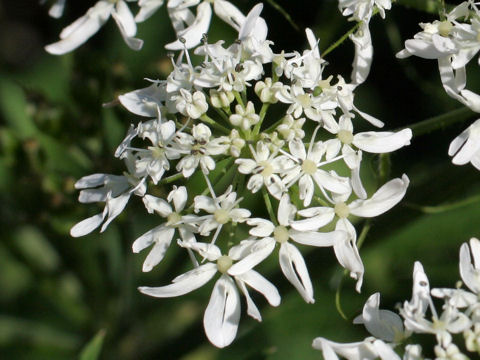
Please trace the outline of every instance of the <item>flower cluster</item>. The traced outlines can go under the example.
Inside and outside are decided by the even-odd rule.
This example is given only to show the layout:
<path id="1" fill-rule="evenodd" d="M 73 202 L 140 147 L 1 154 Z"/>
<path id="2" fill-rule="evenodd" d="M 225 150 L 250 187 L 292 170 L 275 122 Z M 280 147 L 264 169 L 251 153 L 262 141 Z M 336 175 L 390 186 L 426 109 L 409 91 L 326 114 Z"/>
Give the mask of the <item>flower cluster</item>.
<path id="1" fill-rule="evenodd" d="M 427 59 L 437 59 L 439 71 L 443 87 L 448 95 L 468 107 L 475 112 L 480 112 L 480 95 L 466 88 L 466 66 L 473 59 L 480 49 L 480 10 L 474 1 L 470 0 L 461 3 L 444 16 L 443 20 L 437 20 L 431 23 L 420 23 L 422 31 L 416 34 L 413 39 L 405 40 L 405 49 L 396 54 L 398 58 L 405 58 L 413 55 Z M 470 162 L 478 169 L 480 169 L 480 151 L 479 124 L 478 120 L 459 136 L 453 140 L 449 147 L 448 154 L 453 157 L 452 162 L 457 165 L 463 165 Z"/>
<path id="2" fill-rule="evenodd" d="M 274 53 L 268 40 L 266 23 L 260 16 L 262 5 L 257 5 L 245 16 L 236 11 L 229 2 L 216 0 L 214 6 L 218 15 L 229 12 L 228 18 L 238 33 L 238 40 L 226 47 L 222 41 L 211 44 L 205 34 L 200 40 L 194 37 L 204 30 L 207 16 L 198 13 L 211 11 L 209 2 L 202 2 L 197 9 L 197 19 L 182 32 L 182 37 L 166 47 L 181 52 L 175 61 L 172 56 L 173 70 L 166 80 L 155 80 L 150 86 L 118 96 L 120 103 L 131 112 L 148 119 L 131 127 L 114 155 L 126 162 L 127 170 L 123 175 L 95 174 L 80 179 L 75 185 L 80 190 L 80 203 L 105 202 L 104 211 L 80 222 L 71 229 L 72 236 L 84 236 L 100 226 L 102 231 L 121 213 L 132 195 L 141 197 L 147 211 L 160 217 L 160 224 L 133 241 L 133 251 L 137 253 L 150 248 L 143 265 L 143 271 L 150 271 L 160 263 L 173 243 L 185 250 L 192 262 L 192 269 L 172 280 L 171 284 L 159 287 L 139 287 L 142 293 L 157 297 L 173 297 L 183 295 L 204 285 L 220 272 L 204 315 L 204 327 L 208 339 L 219 348 L 229 345 L 235 338 L 240 316 L 240 293 L 246 297 L 248 315 L 260 321 L 261 314 L 247 291 L 249 287 L 261 293 L 272 307 L 280 305 L 280 295 L 275 286 L 253 268 L 272 255 L 277 246 L 280 270 L 307 303 L 314 303 L 314 289 L 301 249 L 305 246 L 332 247 L 339 263 L 357 280 L 356 288 L 360 292 L 364 270 L 357 246 L 357 235 L 351 217 L 370 218 L 383 214 L 397 204 L 405 195 L 409 182 L 407 175 L 389 181 L 369 196 L 360 177 L 363 152 L 378 154 L 389 153 L 409 144 L 412 134 L 409 128 L 397 132 L 381 131 L 355 132 L 354 126 L 360 117 L 375 126 L 382 127 L 382 122 L 354 106 L 355 81 L 347 83 L 341 75 L 324 77 L 326 62 L 320 55 L 317 39 L 309 28 L 306 33 L 310 48 L 302 52 Z M 165 186 L 176 181 L 165 199 L 147 193 L 159 185 Z M 108 14 L 117 17 L 115 11 L 124 6 L 120 0 L 115 7 L 109 2 Z M 188 49 L 193 47 L 194 54 L 202 59 L 196 67 Z M 171 11 L 182 3 L 169 1 Z"/>
<path id="3" fill-rule="evenodd" d="M 468 290 L 462 289 L 460 285 L 455 288 L 435 288 L 430 290 L 429 281 L 420 262 L 414 264 L 412 297 L 410 301 L 405 301 L 400 310 L 400 316 L 393 312 L 379 308 L 380 294 L 376 293 L 369 297 L 363 309 L 363 313 L 354 319 L 354 323 L 363 324 L 372 336 L 361 342 L 346 344 L 336 343 L 323 338 L 316 338 L 313 342 L 313 347 L 323 351 L 326 360 L 338 359 L 338 355 L 350 360 L 365 359 L 400 360 L 394 349 L 403 348 L 403 360 L 410 360 L 425 359 L 422 355 L 422 349 L 420 345 L 411 343 L 411 337 L 415 334 L 430 334 L 435 336 L 436 344 L 433 350 L 436 360 L 465 360 L 469 359 L 455 343 L 453 336 L 457 334 L 463 334 L 464 347 L 469 353 L 480 354 L 480 252 L 480 241 L 473 237 L 469 243 L 461 244 L 459 265 L 461 277 Z M 443 299 L 442 312 L 439 314 L 432 298 Z"/>

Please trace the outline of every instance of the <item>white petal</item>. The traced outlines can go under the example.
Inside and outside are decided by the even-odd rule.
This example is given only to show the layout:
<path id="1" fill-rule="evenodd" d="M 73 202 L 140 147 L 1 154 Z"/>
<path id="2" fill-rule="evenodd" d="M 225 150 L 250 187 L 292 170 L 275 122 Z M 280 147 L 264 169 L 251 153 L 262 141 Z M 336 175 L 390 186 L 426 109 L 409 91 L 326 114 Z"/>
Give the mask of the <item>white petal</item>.
<path id="1" fill-rule="evenodd" d="M 138 290 L 144 294 L 155 297 L 163 298 L 166 297 L 174 297 L 183 295 L 199 288 L 205 284 L 214 276 L 217 271 L 217 266 L 213 263 L 207 263 L 196 268 L 184 274 L 175 282 L 169 285 L 161 287 L 139 287 Z"/>
<path id="2" fill-rule="evenodd" d="M 297 290 L 307 303 L 314 303 L 313 293 L 313 289 L 306 265 L 302 255 L 296 247 L 288 243 L 283 243 L 280 248 L 279 254 L 279 258 L 281 269 L 284 275 Z"/>
<path id="3" fill-rule="evenodd" d="M 350 276 L 357 280 L 356 287 L 357 292 L 360 292 L 361 286 L 363 281 L 364 267 L 356 245 L 356 231 L 352 224 L 347 219 L 340 219 L 337 223 L 336 230 L 342 230 L 351 235 L 346 240 L 340 241 L 334 244 L 334 251 L 338 261 L 339 261 L 340 265 L 350 271 Z"/>
<path id="4" fill-rule="evenodd" d="M 278 306 L 280 304 L 281 298 L 279 293 L 275 286 L 256 271 L 251 270 L 237 277 L 254 289 L 260 293 L 266 298 L 270 305 L 274 306 Z"/>
<path id="5" fill-rule="evenodd" d="M 260 218 L 253 218 L 247 220 L 247 224 L 255 227 L 249 230 L 249 234 L 254 236 L 261 237 L 265 237 L 271 235 L 275 227 L 275 225 L 270 221 Z"/>
<path id="6" fill-rule="evenodd" d="M 398 336 L 403 333 L 403 323 L 401 318 L 393 312 L 386 310 L 379 310 L 380 300 L 380 293 L 375 293 L 369 297 L 363 308 L 361 320 L 353 323 L 362 323 L 372 335 L 380 339 L 390 342 L 399 341 Z"/>
<path id="7" fill-rule="evenodd" d="M 168 50 L 181 50 L 185 48 L 189 49 L 197 45 L 201 42 L 203 35 L 208 32 L 208 30 L 211 18 L 212 12 L 209 2 L 202 2 L 197 8 L 197 15 L 195 21 L 187 28 L 179 32 L 178 31 L 178 36 L 184 39 L 186 43 L 184 43 L 179 40 L 168 44 L 164 47 Z"/>
<path id="8" fill-rule="evenodd" d="M 315 208 L 312 208 L 301 210 L 298 213 L 302 216 L 310 217 L 311 218 L 295 221 L 291 223 L 291 227 L 296 230 L 301 231 L 309 231 L 318 229 L 326 225 L 332 221 L 335 215 L 333 208 L 323 207 L 319 207 Z"/>
<path id="9" fill-rule="evenodd" d="M 353 140 L 353 144 L 360 149 L 372 153 L 386 153 L 394 151 L 404 146 L 409 145 L 412 137 L 412 131 L 407 128 L 395 133 L 393 132 L 365 132 L 356 134 Z"/>
<path id="10" fill-rule="evenodd" d="M 140 9 L 136 16 L 135 15 L 135 20 L 138 24 L 139 23 L 144 21 L 153 15 L 157 9 L 163 5 L 164 1 L 165 0 L 148 0 L 144 1 L 140 0 L 139 3 Z"/>
<path id="11" fill-rule="evenodd" d="M 278 209 L 278 214 L 277 219 L 280 225 L 287 226 L 288 226 L 294 215 L 296 211 L 296 209 L 294 205 L 290 203 L 290 199 L 288 195 L 289 194 L 285 194 L 281 197 Z"/>
<path id="12" fill-rule="evenodd" d="M 62 31 L 60 35 L 61 40 L 55 43 L 46 46 L 45 50 L 50 53 L 56 55 L 61 55 L 69 52 L 75 49 L 81 45 L 97 32 L 100 28 L 108 19 L 113 5 L 105 6 L 105 2 L 99 1 L 94 7 L 90 8 L 87 14 L 78 19 L 73 23 Z"/>
<path id="13" fill-rule="evenodd" d="M 78 237 L 83 236 L 90 233 L 91 232 L 101 225 L 105 217 L 105 211 L 104 213 L 100 213 L 86 219 L 78 223 L 74 226 L 72 228 L 70 231 L 70 235 L 73 237 Z"/>
<path id="14" fill-rule="evenodd" d="M 478 240 L 473 237 L 470 241 L 470 246 L 466 243 L 462 244 L 460 251 L 460 259 L 459 263 L 460 273 L 462 279 L 468 288 L 475 293 L 480 293 L 480 275 L 479 277 L 480 269 L 480 262 L 478 261 L 480 256 L 480 248 L 479 250 L 480 245 Z M 475 265 L 472 261 L 473 258 L 475 261 Z"/>
<path id="15" fill-rule="evenodd" d="M 173 201 L 176 212 L 179 212 L 183 210 L 186 204 L 188 196 L 187 191 L 185 186 L 181 186 L 177 188 L 175 188 L 170 192 L 167 198 L 167 199 L 170 203 L 173 199 Z"/>
<path id="16" fill-rule="evenodd" d="M 289 234 L 292 239 L 296 242 L 305 245 L 321 247 L 325 247 L 332 246 L 337 242 L 346 239 L 347 235 L 344 231 L 336 231 L 325 233 L 314 231 L 300 231 L 290 230 Z"/>
<path id="17" fill-rule="evenodd" d="M 256 241 L 255 245 L 250 249 L 251 253 L 246 256 L 242 259 L 230 267 L 228 271 L 228 274 L 235 276 L 242 274 L 250 270 L 262 261 L 271 254 L 275 247 L 275 241 L 271 238 L 267 238 L 260 240 Z"/>
<path id="18" fill-rule="evenodd" d="M 165 228 L 165 230 L 160 233 L 156 233 L 156 240 L 154 245 L 145 259 L 143 264 L 142 271 L 144 272 L 148 272 L 155 266 L 161 262 L 170 244 L 176 230 L 172 228 Z"/>
<path id="19" fill-rule="evenodd" d="M 240 300 L 238 292 L 231 278 L 223 274 L 222 277 L 216 282 L 208 305 L 205 312 L 203 321 L 206 334 L 211 343 L 217 347 L 222 348 L 231 344 L 235 337 L 237 332 L 240 315 Z"/>
<path id="20" fill-rule="evenodd" d="M 157 212 L 158 213 L 163 217 L 167 217 L 172 213 L 172 209 L 170 205 L 164 200 L 160 198 L 153 196 L 149 195 L 145 195 L 142 199 L 146 208 L 149 213 Z"/>
<path id="21" fill-rule="evenodd" d="M 118 96 L 119 100 L 124 107 L 131 112 L 137 115 L 149 117 L 157 117 L 157 110 L 158 106 L 161 106 L 166 97 L 165 88 L 157 84 L 153 84 L 145 88 L 140 89 Z"/>
<path id="22" fill-rule="evenodd" d="M 121 0 L 116 3 L 116 12 L 117 18 L 124 30 L 126 35 L 129 37 L 135 36 L 137 29 L 135 21 L 132 14 L 125 1 Z"/>
<path id="23" fill-rule="evenodd" d="M 245 21 L 245 17 L 241 11 L 237 7 L 231 3 L 227 1 L 221 0 L 214 0 L 214 11 L 216 15 L 231 26 L 237 31 L 239 31 L 241 26 Z"/>
<path id="24" fill-rule="evenodd" d="M 354 60 L 352 65 L 353 67 L 351 78 L 352 78 L 352 83 L 356 85 L 360 84 L 364 82 L 368 76 L 370 69 L 373 57 L 373 49 L 370 31 L 367 24 L 363 23 L 363 24 L 356 33 L 350 36 L 351 40 L 354 42 L 355 48 L 355 55 Z"/>
<path id="25" fill-rule="evenodd" d="M 251 35 L 251 34 L 254 30 L 258 19 L 263 8 L 263 4 L 259 3 L 253 7 L 247 15 L 247 16 L 240 30 L 239 29 L 239 34 L 238 39 L 243 40 L 247 37 Z"/>
<path id="26" fill-rule="evenodd" d="M 351 214 L 362 217 L 374 217 L 384 213 L 401 201 L 405 194 L 409 183 L 408 177 L 404 174 L 401 179 L 399 178 L 391 180 L 382 186 L 370 199 L 364 200 L 356 200 L 349 205 Z"/>
<path id="27" fill-rule="evenodd" d="M 126 15 L 126 13 L 119 14 L 115 12 L 112 12 L 112 16 L 117 24 L 117 25 L 126 44 L 133 50 L 137 51 L 141 49 L 143 45 L 143 40 L 133 37 L 133 35 L 128 35 L 126 31 L 132 32 L 130 20 L 131 19 L 122 17 Z M 134 35 L 136 32 L 136 27 L 132 14 L 128 11 L 132 21 L 135 26 L 135 30 Z M 125 30 L 125 26 L 131 27 Z"/>
<path id="28" fill-rule="evenodd" d="M 258 321 L 262 321 L 262 318 L 260 313 L 257 307 L 253 301 L 244 282 L 238 277 L 235 278 L 237 284 L 241 291 L 244 295 L 246 299 L 247 305 L 247 314 L 253 318 Z"/>

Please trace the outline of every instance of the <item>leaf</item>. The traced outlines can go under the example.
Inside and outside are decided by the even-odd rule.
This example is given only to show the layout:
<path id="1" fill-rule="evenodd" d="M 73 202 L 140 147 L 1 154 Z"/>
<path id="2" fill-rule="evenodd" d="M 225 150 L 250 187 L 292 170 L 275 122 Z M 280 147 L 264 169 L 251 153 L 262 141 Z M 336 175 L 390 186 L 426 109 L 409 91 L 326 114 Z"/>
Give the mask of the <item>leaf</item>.
<path id="1" fill-rule="evenodd" d="M 27 112 L 27 102 L 25 94 L 19 85 L 7 79 L 4 78 L 0 80 L 0 110 L 5 120 L 14 131 L 19 138 L 24 139 L 31 137 L 37 132 L 37 130 L 32 118 Z"/>
<path id="2" fill-rule="evenodd" d="M 98 359 L 100 354 L 104 339 L 106 333 L 105 329 L 101 329 L 86 345 L 82 350 L 79 357 L 79 360 L 94 360 Z"/>

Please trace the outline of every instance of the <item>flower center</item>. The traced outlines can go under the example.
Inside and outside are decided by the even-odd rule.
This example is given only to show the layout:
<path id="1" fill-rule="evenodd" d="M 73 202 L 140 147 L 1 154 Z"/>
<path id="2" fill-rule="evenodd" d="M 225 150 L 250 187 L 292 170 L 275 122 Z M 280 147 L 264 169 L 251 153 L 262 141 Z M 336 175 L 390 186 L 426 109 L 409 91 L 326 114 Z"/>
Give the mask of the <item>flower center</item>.
<path id="1" fill-rule="evenodd" d="M 263 161 L 258 164 L 263 167 L 263 169 L 261 173 L 262 176 L 266 178 L 272 175 L 274 171 L 273 166 L 267 161 Z"/>
<path id="2" fill-rule="evenodd" d="M 339 202 L 341 203 L 337 203 L 334 208 L 335 214 L 340 218 L 344 218 L 348 217 L 349 213 L 349 209 L 348 205 L 343 202 Z"/>
<path id="3" fill-rule="evenodd" d="M 311 103 L 311 100 L 309 95 L 307 94 L 302 94 L 297 97 L 298 101 L 303 108 L 305 108 L 310 107 Z"/>
<path id="4" fill-rule="evenodd" d="M 147 148 L 152 152 L 152 157 L 155 159 L 160 159 L 164 157 L 164 149 L 158 146 L 151 146 Z"/>
<path id="5" fill-rule="evenodd" d="M 274 235 L 274 239 L 279 243 L 283 243 L 287 242 L 289 238 L 289 234 L 288 229 L 284 226 L 278 225 L 280 226 L 276 226 L 273 233 Z"/>
<path id="6" fill-rule="evenodd" d="M 347 130 L 340 130 L 337 135 L 338 139 L 343 143 L 347 145 L 351 144 L 353 140 L 353 133 Z"/>
<path id="7" fill-rule="evenodd" d="M 172 212 L 167 218 L 167 224 L 171 226 L 175 225 L 180 222 L 182 218 L 181 215 L 176 212 Z"/>
<path id="8" fill-rule="evenodd" d="M 453 25 L 448 21 L 442 21 L 438 26 L 438 31 L 441 36 L 446 37 L 449 35 L 453 28 Z"/>
<path id="9" fill-rule="evenodd" d="M 217 222 L 222 225 L 226 223 L 230 220 L 229 213 L 227 210 L 223 209 L 217 209 L 214 213 L 214 217 Z"/>
<path id="10" fill-rule="evenodd" d="M 316 163 L 311 160 L 308 159 L 304 160 L 301 167 L 304 172 L 309 175 L 313 175 L 317 170 L 317 168 Z"/>
<path id="11" fill-rule="evenodd" d="M 226 255 L 223 255 L 217 259 L 217 269 L 222 273 L 226 273 L 233 263 L 233 261 L 230 257 Z"/>

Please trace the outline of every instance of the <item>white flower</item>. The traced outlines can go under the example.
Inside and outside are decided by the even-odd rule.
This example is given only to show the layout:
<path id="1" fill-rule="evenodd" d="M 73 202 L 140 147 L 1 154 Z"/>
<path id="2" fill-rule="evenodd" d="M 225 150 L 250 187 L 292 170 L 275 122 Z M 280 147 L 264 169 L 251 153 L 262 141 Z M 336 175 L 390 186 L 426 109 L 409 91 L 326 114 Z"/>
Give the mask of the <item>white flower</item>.
<path id="1" fill-rule="evenodd" d="M 287 188 L 298 182 L 299 190 L 299 198 L 304 201 L 304 206 L 310 205 L 314 192 L 314 181 L 321 191 L 325 194 L 325 189 L 338 194 L 347 193 L 351 191 L 348 178 L 338 176 L 334 171 L 327 172 L 320 167 L 337 160 L 336 158 L 321 162 L 326 150 L 322 142 L 314 142 L 316 131 L 314 132 L 307 152 L 303 140 L 295 139 L 289 142 L 290 158 L 294 161 L 294 165 L 290 168 L 284 170 L 285 176 L 283 180 L 286 184 Z"/>
<path id="2" fill-rule="evenodd" d="M 336 230 L 341 230 L 347 232 L 348 236 L 344 241 L 339 241 L 334 244 L 334 250 L 338 260 L 342 266 L 350 271 L 352 277 L 357 279 L 356 290 L 360 291 L 363 279 L 364 268 L 356 245 L 356 231 L 354 227 L 348 219 L 350 214 L 360 217 L 375 217 L 389 210 L 399 202 L 404 196 L 410 181 L 407 176 L 403 174 L 402 178 L 393 179 L 385 184 L 374 193 L 370 199 L 358 199 L 348 204 L 346 202 L 350 194 L 336 196 L 331 200 L 334 206 L 330 207 L 314 207 L 305 209 L 298 211 L 298 215 L 308 218 L 292 222 L 292 227 L 297 230 L 302 231 L 309 231 L 318 229 L 328 224 L 337 216 Z"/>
<path id="3" fill-rule="evenodd" d="M 284 275 L 297 290 L 307 303 L 314 303 L 313 292 L 313 288 L 304 259 L 298 248 L 289 242 L 290 239 L 300 244 L 319 247 L 326 247 L 331 246 L 335 243 L 343 240 L 347 235 L 342 231 L 337 231 L 326 233 L 322 233 L 315 231 L 298 231 L 290 227 L 296 212 L 295 206 L 291 204 L 288 194 L 284 194 L 280 200 L 277 218 L 279 225 L 275 226 L 271 221 L 259 218 L 255 218 L 247 220 L 247 224 L 254 227 L 249 231 L 250 235 L 262 238 L 267 242 L 274 245 L 276 242 L 280 244 L 279 257 L 279 261 L 281 269 Z"/>
<path id="4" fill-rule="evenodd" d="M 136 155 L 135 168 L 137 173 L 149 175 L 155 185 L 163 177 L 164 173 L 170 169 L 170 165 L 169 160 L 174 159 L 178 159 L 181 155 L 178 149 L 174 148 L 174 138 L 176 134 L 175 123 L 171 120 L 164 122 L 157 120 L 153 120 L 145 123 L 140 123 L 138 127 L 138 133 L 143 139 L 148 138 L 153 144 L 146 149 L 136 149 Z"/>
<path id="5" fill-rule="evenodd" d="M 93 174 L 82 178 L 75 183 L 75 189 L 82 189 L 79 195 L 79 202 L 83 203 L 100 202 L 105 202 L 105 207 L 103 212 L 83 220 L 71 228 L 70 232 L 71 236 L 76 237 L 87 235 L 101 225 L 101 232 L 103 232 L 112 221 L 122 212 L 133 193 L 139 196 L 144 196 L 146 189 L 145 178 L 138 178 L 133 175 L 127 174 L 120 176 L 105 174 Z M 127 165 L 132 162 L 132 158 L 126 158 Z"/>
<path id="6" fill-rule="evenodd" d="M 411 302 L 405 302 L 403 307 L 400 312 L 405 321 L 404 322 L 406 328 L 416 333 L 426 333 L 435 334 L 439 343 L 443 347 L 447 347 L 451 342 L 452 338 L 451 334 L 459 333 L 467 329 L 471 326 L 471 322 L 467 316 L 451 306 L 447 304 L 444 306 L 442 314 L 438 316 L 430 295 L 428 279 L 425 274 L 421 263 L 415 261 L 413 280 L 414 282 Z M 429 308 L 432 314 L 432 320 L 427 320 L 424 315 Z"/>
<path id="7" fill-rule="evenodd" d="M 145 259 L 142 270 L 147 273 L 162 260 L 177 230 L 183 241 L 195 241 L 194 233 L 198 229 L 195 225 L 196 216 L 192 215 L 182 215 L 181 213 L 185 207 L 187 199 L 187 189 L 183 186 L 177 188 L 175 185 L 173 189 L 169 194 L 167 198 L 168 202 L 162 199 L 149 195 L 143 196 L 143 201 L 149 213 L 155 212 L 166 219 L 166 222 L 150 230 L 135 240 L 132 246 L 133 252 L 137 253 L 153 244 L 153 246 L 148 255 Z M 174 210 L 170 204 L 168 204 L 173 202 Z"/>
<path id="8" fill-rule="evenodd" d="M 452 141 L 449 147 L 448 154 L 453 157 L 451 162 L 456 165 L 463 165 L 470 162 L 478 169 L 480 170 L 480 119 L 478 119 L 464 131 Z"/>
<path id="9" fill-rule="evenodd" d="M 124 0 L 118 0 L 114 2 L 105 0 L 101 0 L 88 10 L 86 14 L 62 30 L 60 34 L 61 41 L 46 46 L 45 50 L 50 53 L 56 55 L 61 55 L 69 52 L 77 48 L 85 42 L 98 31 L 112 15 L 125 41 L 129 47 L 135 50 L 140 50 L 143 44 L 143 41 L 134 37 L 137 29 L 133 16 Z"/>
<path id="10" fill-rule="evenodd" d="M 203 195 L 199 195 L 194 198 L 194 209 L 197 214 L 202 209 L 211 215 L 205 215 L 198 219 L 200 224 L 198 230 L 202 236 L 208 236 L 212 230 L 217 229 L 212 240 L 212 244 L 215 243 L 223 225 L 229 222 L 240 223 L 245 222 L 251 214 L 249 210 L 237 207 L 243 198 L 237 200 L 237 196 L 236 192 L 232 192 L 232 186 L 229 186 L 223 195 L 217 196 L 212 193 L 213 198 Z"/>
<path id="11" fill-rule="evenodd" d="M 276 130 L 286 141 L 290 141 L 296 138 L 299 139 L 303 139 L 305 135 L 305 131 L 303 130 L 303 126 L 307 118 L 301 118 L 295 119 L 288 113 L 283 119 L 282 123 L 278 126 Z"/>
<path id="12" fill-rule="evenodd" d="M 188 153 L 179 162 L 176 167 L 177 170 L 182 172 L 183 176 L 187 178 L 193 174 L 196 168 L 200 165 L 202 172 L 208 174 L 211 170 L 215 169 L 215 162 L 211 156 L 212 155 L 218 155 L 226 152 L 229 145 L 224 143 L 228 140 L 224 137 L 216 138 L 212 138 L 211 130 L 205 124 L 198 124 L 193 126 L 192 131 L 192 135 L 181 132 L 177 132 L 175 139 L 183 153 Z"/>
<path id="13" fill-rule="evenodd" d="M 235 110 L 235 114 L 232 114 L 229 119 L 232 125 L 239 127 L 243 130 L 246 131 L 250 130 L 252 126 L 258 123 L 260 118 L 258 114 L 256 114 L 253 103 L 250 100 L 245 107 L 239 104 L 236 105 Z"/>
<path id="14" fill-rule="evenodd" d="M 220 249 L 214 245 L 210 244 L 187 242 L 179 242 L 181 246 L 197 251 L 202 256 L 210 261 L 172 280 L 172 284 L 161 287 L 140 287 L 139 291 L 147 295 L 163 298 L 183 295 L 201 287 L 213 278 L 218 271 L 222 274 L 215 284 L 203 320 L 206 335 L 212 344 L 221 348 L 229 345 L 235 338 L 240 317 L 240 299 L 238 290 L 235 283 L 247 299 L 247 313 L 255 319 L 261 322 L 261 315 L 249 294 L 246 285 L 250 286 L 262 294 L 272 306 L 278 306 L 280 302 L 280 296 L 274 285 L 252 268 L 262 261 L 270 252 L 265 251 L 261 242 L 256 241 L 252 242 L 247 240 L 230 249 L 228 255 L 222 255 Z"/>
<path id="15" fill-rule="evenodd" d="M 258 141 L 256 147 L 255 151 L 252 146 L 250 149 L 254 159 L 238 159 L 234 162 L 239 165 L 238 171 L 243 174 L 253 174 L 247 183 L 247 189 L 254 193 L 258 192 L 264 184 L 265 185 L 270 194 L 279 200 L 281 196 L 286 189 L 278 174 L 282 172 L 285 169 L 291 166 L 291 160 L 284 156 L 277 156 L 278 152 L 278 148 L 275 152 L 270 152 L 268 146 L 263 142 Z"/>
<path id="16" fill-rule="evenodd" d="M 263 104 L 264 103 L 270 103 L 272 104 L 277 102 L 279 100 L 275 96 L 276 92 L 282 87 L 282 83 L 278 82 L 273 83 L 271 78 L 267 77 L 264 81 L 258 81 L 255 85 L 255 89 L 254 87 L 255 92 Z"/>
<path id="17" fill-rule="evenodd" d="M 325 360 L 339 360 L 339 355 L 348 360 L 374 360 L 379 358 L 382 360 L 400 360 L 400 358 L 393 350 L 390 345 L 387 344 L 380 340 L 372 338 L 366 338 L 363 342 L 349 343 L 338 343 L 319 337 L 314 339 L 312 344 L 313 348 L 322 351 Z"/>
<path id="18" fill-rule="evenodd" d="M 197 119 L 201 117 L 208 109 L 208 105 L 204 93 L 200 91 L 195 91 L 193 94 L 188 91 L 184 89 L 180 89 L 180 94 L 176 95 L 172 98 L 175 102 L 176 108 L 180 113 L 193 119 Z"/>
<path id="19" fill-rule="evenodd" d="M 397 314 L 387 310 L 379 310 L 380 298 L 380 293 L 375 293 L 369 297 L 363 308 L 362 314 L 356 317 L 353 322 L 356 324 L 364 324 L 368 331 L 377 338 L 390 342 L 399 343 L 408 335 L 404 333 L 404 330 L 402 320 Z"/>

